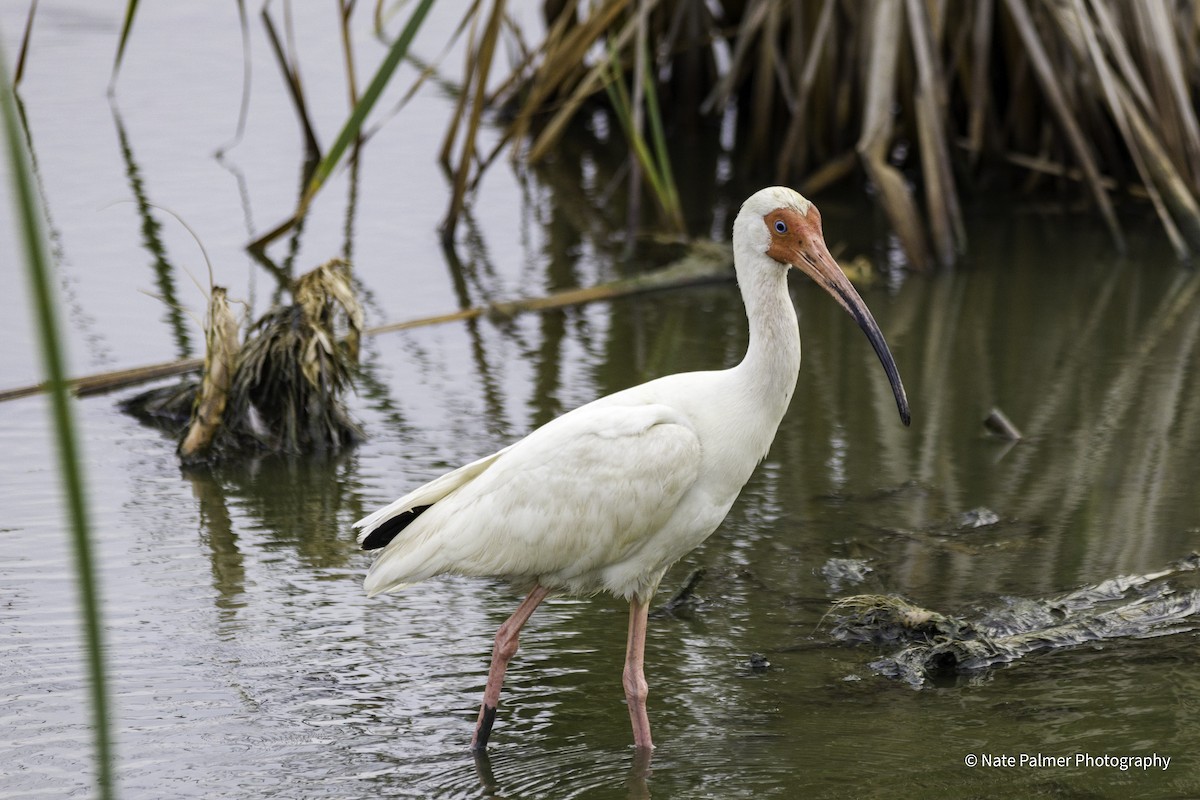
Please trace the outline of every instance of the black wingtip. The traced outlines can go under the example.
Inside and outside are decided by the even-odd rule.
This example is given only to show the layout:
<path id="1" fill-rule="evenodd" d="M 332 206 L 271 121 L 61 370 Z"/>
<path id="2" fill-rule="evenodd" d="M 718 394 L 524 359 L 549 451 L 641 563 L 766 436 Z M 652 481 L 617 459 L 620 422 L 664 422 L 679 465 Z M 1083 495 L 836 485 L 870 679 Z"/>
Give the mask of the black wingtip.
<path id="1" fill-rule="evenodd" d="M 415 507 L 399 514 L 385 521 L 364 538 L 361 544 L 361 549 L 365 551 L 380 549 L 386 546 L 402 531 L 427 509 L 431 506 L 429 505 Z"/>

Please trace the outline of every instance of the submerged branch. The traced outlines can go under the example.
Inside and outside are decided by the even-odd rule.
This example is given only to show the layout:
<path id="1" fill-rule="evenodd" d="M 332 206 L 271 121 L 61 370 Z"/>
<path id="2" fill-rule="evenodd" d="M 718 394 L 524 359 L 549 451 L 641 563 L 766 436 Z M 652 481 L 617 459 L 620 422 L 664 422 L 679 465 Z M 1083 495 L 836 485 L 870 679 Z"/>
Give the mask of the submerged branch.
<path id="1" fill-rule="evenodd" d="M 1012 662 L 1036 652 L 1063 649 L 1116 638 L 1139 638 L 1196 630 L 1200 625 L 1200 589 L 1177 591 L 1164 579 L 1200 569 L 1200 553 L 1194 553 L 1164 569 L 1142 575 L 1120 576 L 1048 599 L 1003 598 L 1003 604 L 972 620 L 943 614 L 914 605 L 900 597 L 884 595 L 862 595 L 844 598 L 834 603 L 833 612 L 847 614 L 832 630 L 833 637 L 855 644 L 902 645 L 899 651 L 871 663 L 870 667 L 883 676 L 902 679 L 918 688 L 934 676 L 973 673 Z"/>
<path id="2" fill-rule="evenodd" d="M 684 257 L 660 270 L 591 287 L 566 290 L 541 297 L 495 302 L 458 311 L 381 325 L 363 330 L 363 334 L 369 336 L 487 316 L 505 318 L 526 312 L 538 312 L 607 300 L 645 292 L 672 289 L 732 278 L 732 253 L 727 245 L 709 242 L 694 242 Z M 204 366 L 203 359 L 186 359 L 70 379 L 67 384 L 77 397 L 120 389 L 167 377 L 195 372 Z M 44 382 L 0 391 L 0 402 L 45 393 L 49 387 Z"/>

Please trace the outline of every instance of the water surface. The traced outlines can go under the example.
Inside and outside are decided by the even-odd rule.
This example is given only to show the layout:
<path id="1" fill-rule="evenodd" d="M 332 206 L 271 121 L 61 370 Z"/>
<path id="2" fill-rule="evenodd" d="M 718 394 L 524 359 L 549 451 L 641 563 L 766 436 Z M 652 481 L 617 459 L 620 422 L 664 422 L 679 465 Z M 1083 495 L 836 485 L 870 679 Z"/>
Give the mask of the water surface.
<path id="1" fill-rule="evenodd" d="M 916 691 L 873 674 L 874 651 L 834 643 L 825 614 L 838 596 L 889 591 L 943 612 L 969 615 L 1011 597 L 1041 597 L 1114 576 L 1158 569 L 1199 546 L 1195 485 L 1200 448 L 1200 303 L 1195 274 L 1176 265 L 1154 222 L 1133 229 L 1131 255 L 1116 255 L 1101 229 L 1061 208 L 1029 205 L 973 211 L 970 256 L 960 270 L 928 278 L 897 275 L 863 291 L 892 347 L 913 405 L 913 427 L 903 428 L 876 358 L 849 317 L 807 281 L 793 281 L 805 349 L 799 387 L 772 451 L 719 531 L 667 575 L 666 593 L 703 568 L 692 607 L 652 618 L 646 665 L 657 750 L 650 765 L 635 762 L 620 681 L 627 609 L 611 598 L 551 599 L 531 620 L 509 675 L 490 755 L 479 761 L 466 752 L 495 629 L 519 599 L 502 583 L 439 578 L 392 597 L 365 600 L 360 583 L 370 558 L 356 550 L 349 523 L 410 487 L 498 447 L 576 404 L 662 374 L 732 365 L 746 347 L 744 312 L 732 282 L 548 313 L 416 329 L 369 340 L 355 412 L 370 438 L 336 459 L 274 459 L 181 472 L 172 443 L 115 410 L 124 393 L 76 401 L 101 570 L 123 797 L 168 797 L 663 797 L 1192 796 L 1196 794 L 1200 639 L 1193 630 L 1048 654 Z M 609 196 L 602 153 L 575 158 L 566 144 L 560 169 L 518 178 L 503 164 L 487 177 L 453 254 L 441 251 L 436 230 L 448 192 L 434 161 L 452 101 L 435 88 L 421 94 L 371 141 L 357 176 L 344 171 L 321 197 L 302 231 L 257 262 L 242 247 L 286 216 L 297 195 L 301 137 L 257 28 L 253 103 L 245 138 L 218 161 L 212 152 L 232 138 L 241 90 L 240 41 L 234 12 L 202 3 L 144 4 L 113 105 L 104 96 L 121 4 L 43 7 L 23 94 L 58 266 L 74 375 L 192 355 L 203 338 L 186 308 L 202 309 L 207 271 L 193 241 L 151 202 L 179 212 L 205 241 L 217 280 L 260 312 L 279 292 L 274 270 L 299 272 L 349 250 L 373 322 L 393 321 L 618 277 L 655 261 L 644 242 L 627 258 L 622 191 Z M 73 584 L 43 397 L 0 406 L 0 552 L 1 798 L 87 796 L 91 765 Z M 322 141 L 331 141 L 346 106 L 333 18 L 295 6 L 297 37 Z M 887 261 L 887 235 L 863 192 L 818 198 L 834 253 Z M 1171 767 L 1151 774 L 1102 767 L 968 768 L 968 754 L 1170 755 Z M 0 321 L 4 387 L 39 378 L 23 303 Z M 750 179 L 691 190 L 694 229 L 724 234 Z M 980 421 L 997 405 L 1027 434 L 1016 446 L 986 436 Z M 861 583 L 834 584 L 820 570 L 832 558 L 862 559 L 872 569 Z M 8 52 L 23 20 L 23 3 L 8 3 L 0 16 Z M 981 507 L 996 513 L 997 524 L 965 530 L 959 516 Z M 381 56 L 365 24 L 360 32 L 363 73 Z M 211 48 L 203 63 L 179 56 L 192 40 Z M 455 18 L 433 19 L 444 37 Z M 8 236 L 0 257 L 16 264 Z"/>

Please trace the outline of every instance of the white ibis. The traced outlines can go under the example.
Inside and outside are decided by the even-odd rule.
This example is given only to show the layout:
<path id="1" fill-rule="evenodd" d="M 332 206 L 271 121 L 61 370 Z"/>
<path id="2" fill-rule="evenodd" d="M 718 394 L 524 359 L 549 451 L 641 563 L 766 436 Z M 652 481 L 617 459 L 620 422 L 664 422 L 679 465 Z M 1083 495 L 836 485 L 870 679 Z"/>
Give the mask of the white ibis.
<path id="1" fill-rule="evenodd" d="M 787 288 L 788 269 L 796 266 L 832 295 L 862 327 L 885 368 L 904 425 L 910 422 L 909 406 L 894 360 L 873 316 L 826 248 L 819 211 L 801 195 L 783 186 L 755 192 L 743 205 L 732 227 L 735 271 L 749 319 L 749 348 L 742 362 L 730 369 L 669 375 L 593 401 L 546 424 L 510 446 L 439 477 L 356 523 L 363 550 L 383 549 L 364 579 L 368 595 L 394 591 L 440 574 L 499 577 L 528 590 L 528 595 L 498 631 L 471 749 L 484 751 L 494 721 L 505 671 L 517 649 L 519 631 L 543 599 L 553 593 L 590 594 L 605 591 L 630 602 L 630 615 L 623 681 L 637 749 L 652 749 L 643 663 L 648 607 L 666 570 L 715 531 L 770 446 L 794 392 L 801 356 L 797 319 Z"/>

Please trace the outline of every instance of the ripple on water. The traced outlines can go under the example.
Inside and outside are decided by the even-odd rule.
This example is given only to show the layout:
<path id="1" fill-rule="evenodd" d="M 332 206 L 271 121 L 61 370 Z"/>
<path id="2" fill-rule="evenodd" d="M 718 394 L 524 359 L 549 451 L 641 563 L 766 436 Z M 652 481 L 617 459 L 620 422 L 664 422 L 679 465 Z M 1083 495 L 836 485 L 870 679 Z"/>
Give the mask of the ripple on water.
<path id="1" fill-rule="evenodd" d="M 388 794 L 404 786 L 404 796 L 458 798 L 491 797 L 552 798 L 559 800 L 589 796 L 637 797 L 650 796 L 642 791 L 630 791 L 630 784 L 644 787 L 646 776 L 644 767 L 636 765 L 632 749 L 600 750 L 582 740 L 550 750 L 530 746 L 530 740 L 508 746 L 493 746 L 488 753 L 477 756 L 461 752 L 432 760 L 398 761 L 393 770 L 373 775 L 369 779 Z"/>

